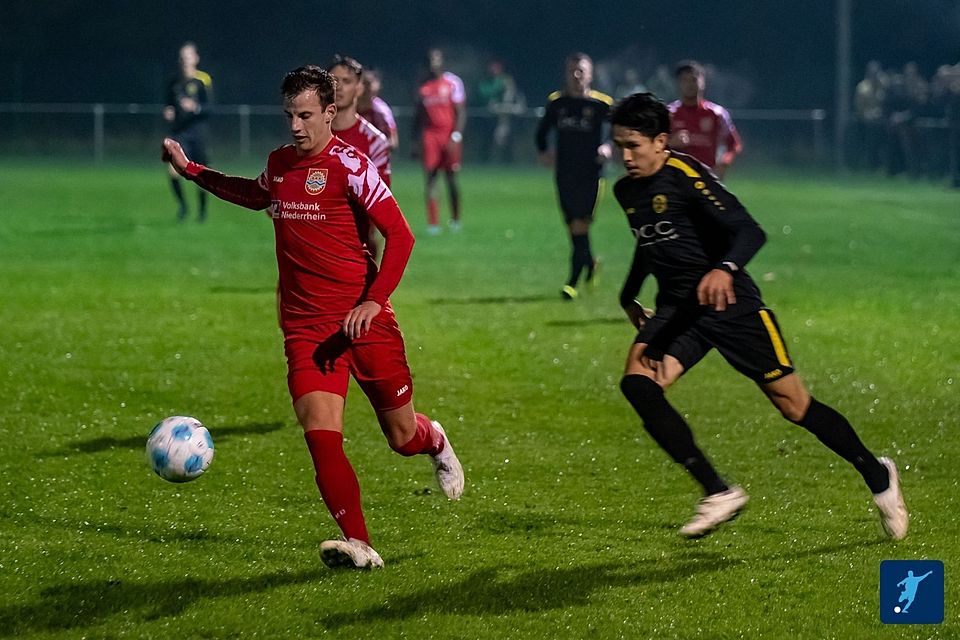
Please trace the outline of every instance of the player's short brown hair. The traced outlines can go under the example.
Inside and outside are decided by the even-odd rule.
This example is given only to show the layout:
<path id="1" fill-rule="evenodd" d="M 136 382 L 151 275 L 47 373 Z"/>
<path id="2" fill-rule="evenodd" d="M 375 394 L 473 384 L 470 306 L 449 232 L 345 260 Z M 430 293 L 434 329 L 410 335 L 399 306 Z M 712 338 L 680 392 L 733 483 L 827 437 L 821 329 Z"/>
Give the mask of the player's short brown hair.
<path id="1" fill-rule="evenodd" d="M 331 71 L 338 66 L 342 66 L 356 75 L 359 80 L 362 76 L 364 68 L 356 59 L 348 56 L 344 56 L 340 54 L 336 54 L 326 70 Z"/>
<path id="2" fill-rule="evenodd" d="M 292 99 L 305 91 L 312 90 L 316 92 L 322 106 L 326 107 L 335 102 L 336 80 L 329 72 L 315 65 L 305 65 L 288 72 L 284 77 L 281 88 L 281 93 L 284 99 Z"/>

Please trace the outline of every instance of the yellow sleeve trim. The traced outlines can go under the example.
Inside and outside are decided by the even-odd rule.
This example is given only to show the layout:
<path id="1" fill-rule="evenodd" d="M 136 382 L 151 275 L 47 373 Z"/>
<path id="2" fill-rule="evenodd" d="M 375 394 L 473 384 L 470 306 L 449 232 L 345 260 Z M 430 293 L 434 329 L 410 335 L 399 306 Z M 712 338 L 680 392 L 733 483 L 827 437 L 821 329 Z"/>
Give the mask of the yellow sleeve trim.
<path id="1" fill-rule="evenodd" d="M 560 98 L 562 94 L 561 91 L 557 90 L 552 92 L 548 95 L 548 101 L 554 101 Z"/>
<path id="2" fill-rule="evenodd" d="M 197 70 L 196 73 L 196 78 L 199 80 L 209 89 L 212 85 L 212 79 L 210 75 L 203 71 Z"/>
<path id="3" fill-rule="evenodd" d="M 595 90 L 591 90 L 590 95 L 592 98 L 605 103 L 609 106 L 613 105 L 614 101 L 612 97 L 602 92 Z"/>
<path id="4" fill-rule="evenodd" d="M 778 361 L 782 365 L 788 367 L 792 366 L 779 333 L 769 314 L 766 310 L 761 309 L 759 312 L 761 318 L 767 330 Z"/>
<path id="5" fill-rule="evenodd" d="M 680 170 L 689 177 L 694 178 L 702 177 L 693 167 L 679 159 L 671 156 L 667 161 L 666 164 Z"/>

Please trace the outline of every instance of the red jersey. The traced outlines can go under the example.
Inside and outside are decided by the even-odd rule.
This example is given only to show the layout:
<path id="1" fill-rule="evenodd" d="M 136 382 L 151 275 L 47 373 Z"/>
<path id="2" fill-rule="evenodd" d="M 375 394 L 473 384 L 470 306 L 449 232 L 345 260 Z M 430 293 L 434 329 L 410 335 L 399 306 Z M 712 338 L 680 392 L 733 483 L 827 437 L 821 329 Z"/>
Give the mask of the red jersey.
<path id="1" fill-rule="evenodd" d="M 457 120 L 456 106 L 465 104 L 466 95 L 462 79 L 450 72 L 445 72 L 438 78 L 432 78 L 421 85 L 418 92 L 420 103 L 423 109 L 425 116 L 423 123 L 424 130 L 435 130 L 447 136 L 455 130 Z"/>
<path id="2" fill-rule="evenodd" d="M 332 131 L 336 137 L 364 153 L 374 165 L 389 187 L 391 170 L 390 165 L 390 145 L 386 135 L 379 130 L 363 117 L 358 116 L 354 125 L 345 129 Z"/>
<path id="3" fill-rule="evenodd" d="M 680 140 L 681 144 L 675 145 L 676 149 L 690 155 L 711 168 L 717 166 L 719 148 L 723 147 L 725 151 L 719 162 L 728 166 L 742 150 L 742 144 L 739 135 L 727 110 L 721 106 L 703 99 L 695 106 L 687 106 L 678 100 L 667 105 L 671 115 L 671 136 Z"/>
<path id="4" fill-rule="evenodd" d="M 397 125 L 392 110 L 386 102 L 377 95 L 371 100 L 371 109 L 357 112 L 366 119 L 376 128 L 383 133 L 390 139 L 397 131 Z"/>
<path id="5" fill-rule="evenodd" d="M 228 176 L 192 162 L 186 168 L 187 176 L 222 199 L 253 209 L 267 209 L 274 222 L 279 279 L 281 327 L 285 330 L 326 321 L 339 321 L 362 301 L 370 300 L 386 307 L 388 298 L 398 284 L 411 252 L 414 238 L 392 194 L 366 156 L 334 136 L 320 153 L 304 157 L 298 156 L 292 144 L 281 147 L 270 154 L 266 168 L 257 180 Z M 377 226 L 387 240 L 379 271 L 366 246 L 370 222 Z"/>

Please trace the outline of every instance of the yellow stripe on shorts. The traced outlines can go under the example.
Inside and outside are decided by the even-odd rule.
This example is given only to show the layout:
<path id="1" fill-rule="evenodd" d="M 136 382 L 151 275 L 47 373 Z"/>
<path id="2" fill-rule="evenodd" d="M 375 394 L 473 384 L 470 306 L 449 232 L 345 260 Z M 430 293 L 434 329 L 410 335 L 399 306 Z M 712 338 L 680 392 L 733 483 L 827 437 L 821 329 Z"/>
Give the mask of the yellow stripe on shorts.
<path id="1" fill-rule="evenodd" d="M 782 365 L 788 367 L 792 366 L 781 337 L 773 320 L 767 310 L 762 309 L 758 312 L 769 334 L 778 362 Z"/>

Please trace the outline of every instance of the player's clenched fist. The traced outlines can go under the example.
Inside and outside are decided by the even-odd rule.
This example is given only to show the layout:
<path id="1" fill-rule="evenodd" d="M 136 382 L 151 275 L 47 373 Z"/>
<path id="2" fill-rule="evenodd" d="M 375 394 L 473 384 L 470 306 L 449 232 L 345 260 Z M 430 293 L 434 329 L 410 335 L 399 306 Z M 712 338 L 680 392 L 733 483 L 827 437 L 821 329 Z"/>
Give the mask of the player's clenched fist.
<path id="1" fill-rule="evenodd" d="M 181 146 L 177 141 L 170 138 L 164 138 L 162 146 L 162 153 L 161 157 L 162 161 L 167 162 L 180 174 L 183 174 L 189 161 L 184 152 Z"/>

